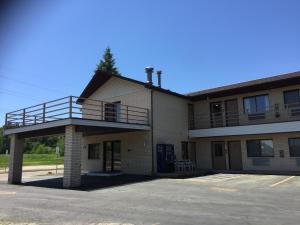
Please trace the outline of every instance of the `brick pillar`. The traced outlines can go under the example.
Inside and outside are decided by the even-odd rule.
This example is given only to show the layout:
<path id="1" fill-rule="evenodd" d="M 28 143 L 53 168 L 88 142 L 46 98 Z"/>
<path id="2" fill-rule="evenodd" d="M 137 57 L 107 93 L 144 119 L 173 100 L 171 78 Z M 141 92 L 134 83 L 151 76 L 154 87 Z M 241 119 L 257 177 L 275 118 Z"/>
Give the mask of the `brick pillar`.
<path id="1" fill-rule="evenodd" d="M 23 153 L 24 143 L 24 139 L 20 139 L 16 134 L 10 136 L 10 151 L 9 164 L 8 183 L 11 184 L 20 184 L 22 180 L 22 171 Z"/>
<path id="2" fill-rule="evenodd" d="M 81 153 L 82 133 L 80 132 L 76 132 L 75 130 L 75 126 L 66 126 L 65 129 L 65 143 L 64 164 L 64 168 L 63 187 L 66 188 L 76 187 L 81 185 Z"/>

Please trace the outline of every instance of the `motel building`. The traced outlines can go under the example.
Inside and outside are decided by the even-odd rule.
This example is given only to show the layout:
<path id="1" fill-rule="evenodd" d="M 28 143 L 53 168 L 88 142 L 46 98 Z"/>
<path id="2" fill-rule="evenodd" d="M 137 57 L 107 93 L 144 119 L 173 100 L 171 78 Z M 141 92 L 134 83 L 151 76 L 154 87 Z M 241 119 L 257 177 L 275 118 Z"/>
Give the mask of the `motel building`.
<path id="1" fill-rule="evenodd" d="M 114 75 L 98 71 L 94 75 L 79 97 L 70 96 L 7 113 L 4 134 L 10 136 L 10 158 L 8 183 L 13 184 L 22 183 L 22 156 L 24 139 L 38 136 L 65 135 L 65 151 L 63 184 L 65 188 L 80 186 L 82 173 L 114 173 L 147 175 L 193 173 L 201 171 L 226 171 L 270 173 L 291 173 L 300 172 L 300 72 L 286 74 L 185 94 L 176 93 L 161 87 L 161 71 L 153 75 L 153 68 L 146 67 L 147 81 L 143 82 L 126 77 Z M 158 84 L 152 83 L 152 76 L 157 76 Z"/>

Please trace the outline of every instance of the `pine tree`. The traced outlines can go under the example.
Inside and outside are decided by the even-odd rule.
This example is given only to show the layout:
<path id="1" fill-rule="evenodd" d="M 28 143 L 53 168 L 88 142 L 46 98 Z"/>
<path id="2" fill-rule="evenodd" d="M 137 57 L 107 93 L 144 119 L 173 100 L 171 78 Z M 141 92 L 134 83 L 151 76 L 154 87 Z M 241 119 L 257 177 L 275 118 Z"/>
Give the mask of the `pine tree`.
<path id="1" fill-rule="evenodd" d="M 117 75 L 121 75 L 118 70 L 116 66 L 115 65 L 115 60 L 112 53 L 111 54 L 111 50 L 108 46 L 105 50 L 103 57 L 103 58 L 97 66 L 96 72 L 97 71 L 102 71 L 111 73 Z"/>

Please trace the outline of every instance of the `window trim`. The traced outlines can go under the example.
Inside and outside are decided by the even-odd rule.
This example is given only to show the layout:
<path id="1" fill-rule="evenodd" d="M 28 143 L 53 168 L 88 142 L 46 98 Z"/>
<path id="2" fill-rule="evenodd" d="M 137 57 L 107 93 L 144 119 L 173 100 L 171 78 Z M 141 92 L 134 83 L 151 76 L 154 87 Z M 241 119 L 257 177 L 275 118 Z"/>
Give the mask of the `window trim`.
<path id="1" fill-rule="evenodd" d="M 257 105 L 256 98 L 259 97 L 263 96 L 267 96 L 269 105 L 270 107 L 269 95 L 267 92 L 266 94 L 262 94 L 256 95 L 247 96 L 243 97 L 243 110 L 245 114 L 256 114 L 261 112 L 250 113 L 246 112 L 245 103 L 245 99 L 250 98 L 255 98 L 255 103 L 256 109 L 257 111 Z M 263 112 L 261 113 L 264 113 L 269 112 L 267 111 Z"/>
<path id="2" fill-rule="evenodd" d="M 273 139 L 248 139 L 250 140 L 246 140 L 246 144 L 247 158 L 273 158 L 275 157 L 274 144 Z M 273 155 L 271 156 L 263 156 L 261 153 L 263 152 L 260 152 L 260 155 L 261 156 L 249 156 L 248 153 L 248 142 L 251 141 L 259 141 L 260 143 L 260 151 L 261 151 L 261 141 L 272 141 L 273 149 Z"/>
<path id="3" fill-rule="evenodd" d="M 292 138 L 288 138 L 289 153 L 289 157 L 292 158 L 300 158 L 300 154 L 299 156 L 292 156 L 291 153 L 291 147 L 290 140 L 295 139 L 300 139 L 300 137 L 290 137 Z"/>

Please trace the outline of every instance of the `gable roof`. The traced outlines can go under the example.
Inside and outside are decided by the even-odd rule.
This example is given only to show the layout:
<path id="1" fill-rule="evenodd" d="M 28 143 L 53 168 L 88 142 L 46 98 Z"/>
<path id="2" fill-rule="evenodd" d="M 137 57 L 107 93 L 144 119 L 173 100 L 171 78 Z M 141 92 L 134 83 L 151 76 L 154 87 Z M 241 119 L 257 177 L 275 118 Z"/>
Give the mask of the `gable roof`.
<path id="1" fill-rule="evenodd" d="M 275 76 L 264 78 L 243 82 L 219 87 L 185 94 L 193 100 L 203 100 L 209 98 L 215 98 L 229 96 L 237 94 L 241 94 L 245 93 L 258 91 L 276 88 L 293 85 L 300 84 L 300 71 L 296 71 L 298 72 L 294 72 Z"/>
<path id="2" fill-rule="evenodd" d="M 77 102 L 79 103 L 84 102 L 84 98 L 88 98 L 89 97 L 99 88 L 106 83 L 109 79 L 113 77 L 128 81 L 145 87 L 146 88 L 152 89 L 157 91 L 175 96 L 188 99 L 190 97 L 175 92 L 169 91 L 171 90 L 161 88 L 156 86 L 150 85 L 148 83 L 139 81 L 137 80 L 122 76 L 109 73 L 101 71 L 96 71 L 94 75 L 85 88 L 81 94 L 80 97 Z"/>

